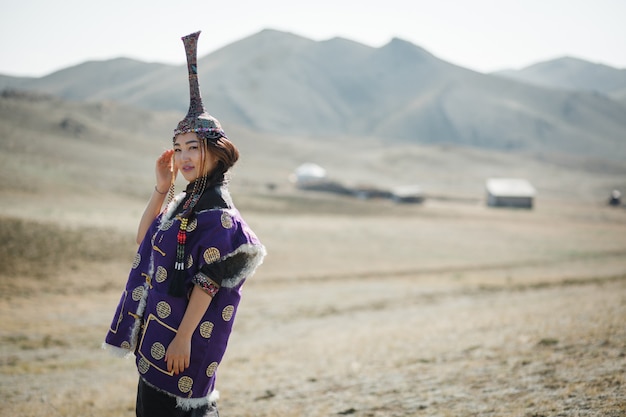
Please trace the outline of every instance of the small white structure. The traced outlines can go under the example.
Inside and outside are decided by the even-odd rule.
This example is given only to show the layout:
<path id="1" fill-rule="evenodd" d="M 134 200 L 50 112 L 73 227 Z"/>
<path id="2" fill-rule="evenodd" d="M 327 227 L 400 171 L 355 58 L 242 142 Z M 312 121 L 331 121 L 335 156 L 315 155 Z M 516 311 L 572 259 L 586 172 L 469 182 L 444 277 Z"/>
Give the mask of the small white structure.
<path id="1" fill-rule="evenodd" d="M 491 207 L 503 207 L 532 208 L 536 191 L 534 187 L 525 179 L 507 178 L 492 178 L 487 180 L 486 184 L 487 200 L 487 205 Z"/>
<path id="2" fill-rule="evenodd" d="M 327 177 L 326 170 L 320 166 L 316 164 L 312 163 L 304 163 L 297 168 L 290 176 L 290 180 L 298 187 L 305 188 L 312 185 L 316 185 L 327 181 Z"/>
<path id="3" fill-rule="evenodd" d="M 422 190 L 419 186 L 415 185 L 408 185 L 406 186 L 401 186 L 393 188 L 391 192 L 391 198 L 394 202 L 401 203 L 422 203 L 424 200 L 424 196 Z"/>
<path id="4" fill-rule="evenodd" d="M 611 206 L 620 206 L 621 204 L 621 199 L 622 195 L 620 191 L 616 189 L 615 189 L 611 192 L 608 203 Z"/>

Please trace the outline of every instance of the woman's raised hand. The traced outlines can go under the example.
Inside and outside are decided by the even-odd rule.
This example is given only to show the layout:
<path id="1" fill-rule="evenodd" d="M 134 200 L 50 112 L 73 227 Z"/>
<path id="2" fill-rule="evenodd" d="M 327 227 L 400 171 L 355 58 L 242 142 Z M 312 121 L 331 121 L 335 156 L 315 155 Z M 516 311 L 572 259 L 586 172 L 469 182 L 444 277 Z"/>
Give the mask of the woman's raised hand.
<path id="1" fill-rule="evenodd" d="M 173 149 L 167 149 L 160 155 L 156 162 L 156 186 L 160 193 L 165 193 L 169 188 L 172 182 L 173 172 L 173 157 L 172 159 L 174 153 Z"/>

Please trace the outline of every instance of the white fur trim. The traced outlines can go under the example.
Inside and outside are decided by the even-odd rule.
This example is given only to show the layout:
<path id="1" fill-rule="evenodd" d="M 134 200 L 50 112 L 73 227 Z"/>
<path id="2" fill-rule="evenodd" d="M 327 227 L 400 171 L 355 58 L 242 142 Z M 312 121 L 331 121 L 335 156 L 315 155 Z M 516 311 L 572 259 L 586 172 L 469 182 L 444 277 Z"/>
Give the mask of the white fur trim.
<path id="1" fill-rule="evenodd" d="M 224 260 L 241 253 L 249 254 L 249 257 L 244 268 L 243 268 L 235 276 L 226 278 L 222 280 L 221 286 L 227 288 L 233 288 L 239 284 L 242 280 L 252 276 L 256 270 L 262 263 L 267 253 L 265 247 L 261 244 L 243 244 L 234 251 L 222 258 Z"/>
<path id="2" fill-rule="evenodd" d="M 143 315 L 147 302 L 149 287 L 148 283 L 144 283 L 144 291 L 140 302 L 135 313 L 139 318 L 136 318 L 132 328 L 131 333 L 130 339 L 131 349 L 134 351 L 137 345 L 142 322 L 141 318 Z"/>
<path id="3" fill-rule="evenodd" d="M 219 391 L 213 390 L 208 396 L 199 398 L 186 398 L 180 397 L 168 392 L 161 389 L 148 382 L 140 376 L 143 382 L 157 391 L 174 398 L 176 398 L 177 407 L 182 409 L 186 411 L 216 402 L 219 398 Z"/>
<path id="4" fill-rule="evenodd" d="M 176 397 L 177 407 L 183 410 L 187 411 L 192 409 L 201 407 L 207 404 L 210 404 L 217 401 L 219 398 L 219 393 L 217 390 L 213 390 L 207 397 L 199 398 L 188 398 Z"/>
<path id="5" fill-rule="evenodd" d="M 219 392 L 218 390 L 214 390 L 208 395 L 209 402 L 216 402 L 219 400 L 220 396 Z"/>
<path id="6" fill-rule="evenodd" d="M 104 341 L 101 346 L 102 349 L 108 351 L 113 355 L 117 357 L 128 359 L 134 356 L 133 351 L 128 349 L 124 349 L 119 347 L 108 344 Z"/>
<path id="7" fill-rule="evenodd" d="M 173 213 L 185 196 L 187 194 L 184 192 L 180 192 L 182 193 L 177 194 L 169 203 L 166 208 L 164 213 L 161 219 L 159 226 L 160 227 L 162 223 L 171 219 Z"/>

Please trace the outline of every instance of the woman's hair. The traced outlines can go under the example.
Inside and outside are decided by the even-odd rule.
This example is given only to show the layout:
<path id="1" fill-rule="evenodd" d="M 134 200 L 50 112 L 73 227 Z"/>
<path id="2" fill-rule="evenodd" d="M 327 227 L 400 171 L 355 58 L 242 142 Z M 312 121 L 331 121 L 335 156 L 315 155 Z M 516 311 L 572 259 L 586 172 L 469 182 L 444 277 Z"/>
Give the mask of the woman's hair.
<path id="1" fill-rule="evenodd" d="M 239 158 L 239 151 L 233 143 L 225 137 L 221 137 L 216 140 L 207 139 L 203 140 L 208 151 L 216 157 L 218 161 L 214 170 L 208 174 L 207 180 L 207 184 L 220 184 L 227 183 L 228 179 L 226 174 L 235 164 Z"/>

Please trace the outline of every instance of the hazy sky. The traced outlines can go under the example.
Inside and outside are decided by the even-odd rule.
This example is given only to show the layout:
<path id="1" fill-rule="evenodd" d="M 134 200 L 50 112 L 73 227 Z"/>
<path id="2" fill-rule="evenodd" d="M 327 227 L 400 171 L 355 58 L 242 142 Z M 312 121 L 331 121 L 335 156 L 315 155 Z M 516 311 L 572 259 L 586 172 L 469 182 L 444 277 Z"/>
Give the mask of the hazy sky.
<path id="1" fill-rule="evenodd" d="M 626 0 L 319 0 L 307 2 L 296 0 L 225 0 L 218 2 L 207 0 L 114 0 L 100 1 L 78 0 L 0 0 L 0 75 L 40 76 L 89 60 L 99 60 L 125 56 L 145 61 L 180 64 L 185 60 L 180 36 L 202 29 L 198 49 L 201 56 L 266 28 L 291 32 L 315 40 L 324 40 L 338 36 L 376 47 L 384 46 L 392 37 L 398 37 L 424 48 L 439 58 L 477 71 L 486 72 L 507 68 L 520 68 L 538 62 L 567 55 L 626 69 Z"/>

